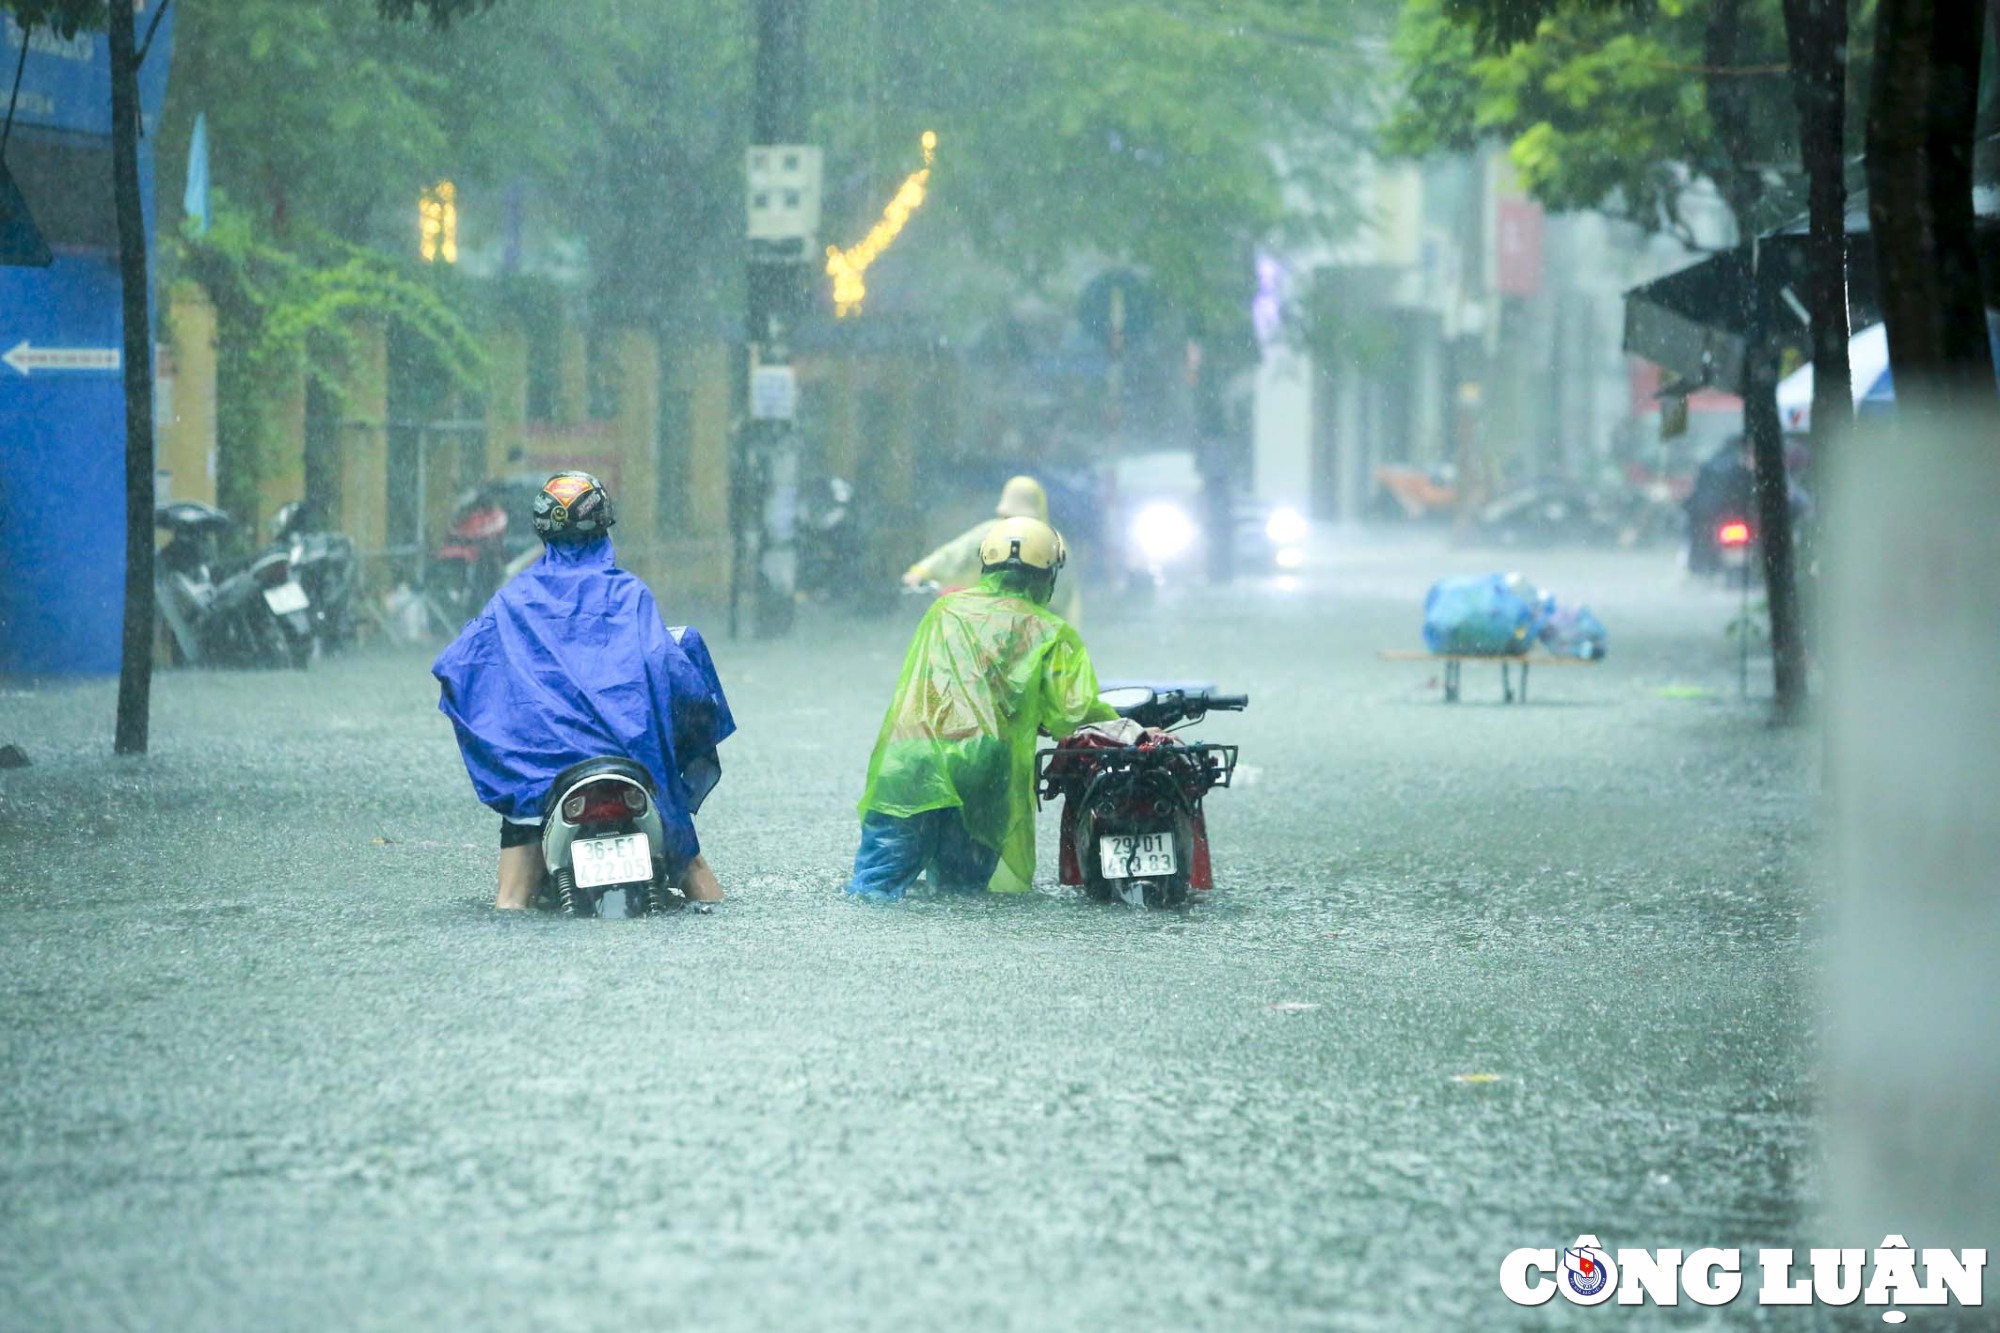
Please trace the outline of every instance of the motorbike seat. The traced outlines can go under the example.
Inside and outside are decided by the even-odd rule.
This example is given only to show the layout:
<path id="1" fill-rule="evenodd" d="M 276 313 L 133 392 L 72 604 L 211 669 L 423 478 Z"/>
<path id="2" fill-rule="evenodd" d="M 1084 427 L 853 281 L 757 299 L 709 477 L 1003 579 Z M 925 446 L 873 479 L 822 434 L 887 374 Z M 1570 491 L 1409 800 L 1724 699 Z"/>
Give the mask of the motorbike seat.
<path id="1" fill-rule="evenodd" d="M 581 761 L 562 770 L 551 783 L 550 790 L 552 800 L 578 783 L 592 777 L 622 777 L 636 782 L 650 795 L 655 795 L 653 779 L 644 766 L 622 756 L 604 755 Z"/>

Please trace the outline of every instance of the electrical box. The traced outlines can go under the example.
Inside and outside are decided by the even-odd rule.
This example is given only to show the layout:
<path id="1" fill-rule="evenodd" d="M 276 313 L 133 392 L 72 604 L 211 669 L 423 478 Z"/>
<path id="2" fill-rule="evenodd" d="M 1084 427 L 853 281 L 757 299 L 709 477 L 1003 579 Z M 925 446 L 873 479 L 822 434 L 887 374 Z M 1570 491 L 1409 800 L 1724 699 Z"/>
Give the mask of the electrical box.
<path id="1" fill-rule="evenodd" d="M 804 145 L 754 145 L 747 150 L 747 235 L 755 247 L 783 257 L 809 258 L 818 233 L 821 216 L 822 149 Z"/>

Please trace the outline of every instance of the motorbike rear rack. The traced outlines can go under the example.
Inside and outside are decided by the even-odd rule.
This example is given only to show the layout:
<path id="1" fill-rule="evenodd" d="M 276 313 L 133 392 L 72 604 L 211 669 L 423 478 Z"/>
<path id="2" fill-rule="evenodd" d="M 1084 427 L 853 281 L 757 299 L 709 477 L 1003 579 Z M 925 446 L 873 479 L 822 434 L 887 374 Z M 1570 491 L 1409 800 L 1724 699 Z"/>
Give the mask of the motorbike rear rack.
<path id="1" fill-rule="evenodd" d="M 1044 801 L 1059 794 L 1070 778 L 1060 773 L 1052 777 L 1049 771 L 1059 756 L 1096 771 L 1130 772 L 1148 766 L 1175 767 L 1184 761 L 1205 771 L 1209 780 L 1204 792 L 1231 786 L 1238 758 L 1238 744 L 1201 743 L 1146 746 L 1137 745 L 1046 749 L 1037 752 L 1035 792 L 1038 809 Z"/>

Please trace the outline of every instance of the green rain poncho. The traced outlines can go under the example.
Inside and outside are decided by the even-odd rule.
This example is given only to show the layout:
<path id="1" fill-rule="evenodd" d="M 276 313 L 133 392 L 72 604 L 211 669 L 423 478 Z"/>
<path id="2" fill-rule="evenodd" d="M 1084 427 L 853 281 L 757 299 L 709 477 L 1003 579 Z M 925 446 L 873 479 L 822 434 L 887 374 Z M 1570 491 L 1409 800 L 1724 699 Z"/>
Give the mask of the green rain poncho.
<path id="1" fill-rule="evenodd" d="M 916 631 L 870 762 L 861 811 L 906 818 L 934 809 L 959 807 L 969 835 L 1002 856 L 989 887 L 997 891 L 1022 892 L 1030 887 L 1034 869 L 1034 759 L 1040 727 L 1059 739 L 1086 723 L 1117 716 L 1099 701 L 1095 671 L 1075 630 L 1025 592 L 1022 577 L 1003 571 L 983 576 L 977 587 L 939 598 Z"/>

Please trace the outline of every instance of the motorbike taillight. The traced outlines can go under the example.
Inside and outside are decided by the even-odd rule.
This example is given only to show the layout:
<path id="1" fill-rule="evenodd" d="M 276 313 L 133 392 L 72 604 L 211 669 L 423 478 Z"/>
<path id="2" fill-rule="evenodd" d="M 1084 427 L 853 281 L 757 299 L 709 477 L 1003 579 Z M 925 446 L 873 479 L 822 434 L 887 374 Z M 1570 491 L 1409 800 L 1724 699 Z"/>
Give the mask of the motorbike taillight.
<path id="1" fill-rule="evenodd" d="M 572 824 L 587 824 L 622 821 L 644 811 L 646 803 L 645 794 L 637 788 L 621 782 L 604 781 L 590 784 L 571 794 L 564 803 L 562 812 L 565 819 Z"/>

